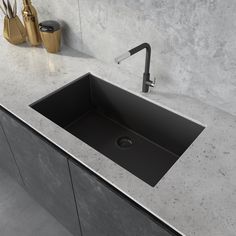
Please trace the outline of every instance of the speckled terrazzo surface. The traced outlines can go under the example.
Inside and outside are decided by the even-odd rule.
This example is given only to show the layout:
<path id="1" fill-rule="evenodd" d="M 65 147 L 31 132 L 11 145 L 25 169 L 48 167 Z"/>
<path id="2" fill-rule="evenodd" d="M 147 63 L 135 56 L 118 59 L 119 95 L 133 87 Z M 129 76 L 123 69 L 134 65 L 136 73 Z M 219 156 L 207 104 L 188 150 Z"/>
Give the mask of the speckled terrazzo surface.
<path id="1" fill-rule="evenodd" d="M 40 48 L 29 48 L 25 46 L 17 47 L 7 44 L 1 37 L 0 42 L 0 105 L 7 109 L 40 133 L 99 175 L 153 214 L 159 217 L 185 235 L 192 236 L 236 236 L 236 117 L 186 96 L 179 96 L 175 94 L 160 92 L 161 88 L 157 86 L 150 94 L 144 95 L 140 93 L 142 79 L 129 74 L 122 73 L 118 66 L 109 66 L 93 58 L 80 54 L 66 47 L 59 55 L 50 55 Z M 207 127 L 193 144 L 154 188 L 150 186 L 67 132 L 29 107 L 30 104 L 71 81 L 87 73 L 88 72 L 117 85 L 162 106 L 166 107 L 203 124 Z"/>

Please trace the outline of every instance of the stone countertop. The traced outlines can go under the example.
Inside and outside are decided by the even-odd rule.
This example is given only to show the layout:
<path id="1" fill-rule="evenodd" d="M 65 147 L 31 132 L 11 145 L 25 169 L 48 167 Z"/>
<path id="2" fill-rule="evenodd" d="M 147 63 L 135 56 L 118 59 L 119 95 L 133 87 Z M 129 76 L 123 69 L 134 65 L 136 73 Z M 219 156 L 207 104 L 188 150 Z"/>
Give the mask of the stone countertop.
<path id="1" fill-rule="evenodd" d="M 12 113 L 73 157 L 149 211 L 185 235 L 190 236 L 236 236 L 236 117 L 210 106 L 204 104 L 192 98 L 176 94 L 167 94 L 162 91 L 162 85 L 152 89 L 151 93 L 145 95 L 140 92 L 142 85 L 142 79 L 121 71 L 120 66 L 116 65 L 109 65 L 65 47 L 59 55 L 48 54 L 41 48 L 30 48 L 25 45 L 18 47 L 10 45 L 1 36 L 0 41 L 0 105 Z M 204 124 L 206 128 L 192 145 L 188 149 L 155 187 L 150 186 L 95 150 L 29 107 L 34 102 L 64 85 L 89 72 L 136 94 L 189 118 Z"/>

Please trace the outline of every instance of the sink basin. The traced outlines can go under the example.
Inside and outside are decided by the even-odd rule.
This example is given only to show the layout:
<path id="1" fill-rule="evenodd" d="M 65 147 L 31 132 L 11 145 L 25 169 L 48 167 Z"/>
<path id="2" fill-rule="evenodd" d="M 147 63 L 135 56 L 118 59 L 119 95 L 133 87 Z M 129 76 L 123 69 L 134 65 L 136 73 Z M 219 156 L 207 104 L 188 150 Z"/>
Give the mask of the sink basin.
<path id="1" fill-rule="evenodd" d="M 142 98 L 109 83 L 90 74 L 85 75 L 60 89 L 32 104 L 31 107 L 58 125 L 89 145 L 107 157 L 150 185 L 155 186 L 158 182 L 193 142 L 203 130 L 204 127 Z"/>

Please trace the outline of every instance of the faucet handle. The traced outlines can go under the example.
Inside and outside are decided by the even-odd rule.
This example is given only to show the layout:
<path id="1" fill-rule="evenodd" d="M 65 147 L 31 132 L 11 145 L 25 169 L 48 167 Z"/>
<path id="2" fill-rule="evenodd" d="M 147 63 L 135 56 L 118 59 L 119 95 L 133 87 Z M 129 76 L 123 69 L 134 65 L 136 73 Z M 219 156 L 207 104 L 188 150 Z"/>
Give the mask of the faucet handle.
<path id="1" fill-rule="evenodd" d="M 147 85 L 150 87 L 155 87 L 156 83 L 156 77 L 154 77 L 153 81 L 150 80 L 146 82 L 146 86 Z"/>

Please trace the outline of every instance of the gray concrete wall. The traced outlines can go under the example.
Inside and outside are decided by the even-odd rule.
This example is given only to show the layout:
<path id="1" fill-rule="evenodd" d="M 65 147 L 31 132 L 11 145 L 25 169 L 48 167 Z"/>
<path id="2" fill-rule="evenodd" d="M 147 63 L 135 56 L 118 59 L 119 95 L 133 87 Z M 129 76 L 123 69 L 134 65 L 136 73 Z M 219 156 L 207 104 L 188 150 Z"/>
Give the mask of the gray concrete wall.
<path id="1" fill-rule="evenodd" d="M 65 43 L 72 47 L 87 53 L 109 63 L 114 63 L 113 59 L 121 53 L 145 41 L 152 45 L 153 51 L 151 67 L 152 74 L 157 77 L 159 86 L 156 91 L 165 94 L 182 94 L 186 96 L 194 97 L 206 103 L 211 104 L 236 115 L 236 0 L 230 0 L 118 0 L 63 0 L 59 1 L 53 0 L 48 1 L 38 0 L 32 0 L 37 9 L 41 20 L 48 19 L 58 19 L 63 22 Z M 141 77 L 143 72 L 144 57 L 141 53 L 121 64 L 120 68 Z"/>

